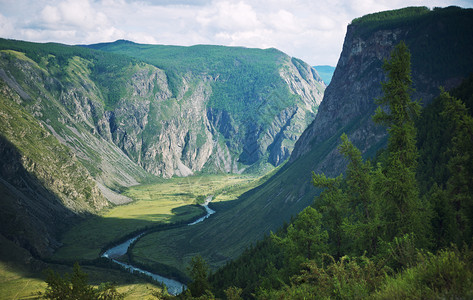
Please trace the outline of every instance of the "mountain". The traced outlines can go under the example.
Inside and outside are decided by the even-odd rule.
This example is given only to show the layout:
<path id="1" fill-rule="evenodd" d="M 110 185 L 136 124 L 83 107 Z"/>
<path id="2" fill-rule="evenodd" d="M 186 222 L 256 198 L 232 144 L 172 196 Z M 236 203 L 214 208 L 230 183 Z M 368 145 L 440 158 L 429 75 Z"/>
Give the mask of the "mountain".
<path id="1" fill-rule="evenodd" d="M 326 65 L 320 65 L 318 66 L 314 66 L 314 68 L 318 73 L 326 85 L 329 85 L 333 76 L 334 70 L 335 72 L 335 67 Z"/>
<path id="2" fill-rule="evenodd" d="M 311 184 L 311 172 L 324 173 L 328 176 L 336 176 L 343 172 L 347 163 L 336 150 L 342 133 L 346 133 L 351 141 L 360 149 L 365 157 L 373 157 L 386 143 L 386 129 L 375 125 L 371 119 L 375 108 L 374 99 L 382 95 L 381 84 L 386 78 L 381 66 L 395 46 L 403 39 L 410 48 L 412 63 L 412 76 L 416 90 L 412 99 L 421 99 L 424 106 L 439 94 L 439 85 L 449 89 L 456 86 L 473 71 L 473 10 L 453 7 L 433 10 L 421 7 L 379 13 L 354 20 L 348 27 L 343 49 L 332 80 L 326 91 L 315 120 L 304 132 L 296 144 L 289 162 L 261 186 L 245 194 L 233 204 L 232 210 L 224 210 L 196 228 L 157 234 L 156 238 L 166 238 L 169 244 L 155 247 L 154 251 L 172 254 L 179 258 L 180 267 L 184 269 L 185 259 L 198 252 L 215 268 L 238 256 L 244 249 L 271 231 L 275 231 L 285 222 L 312 203 L 317 191 Z"/>
<path id="3" fill-rule="evenodd" d="M 82 47 L 51 43 L 43 44 L 0 39 L 0 73 L 1 101 L 0 148 L 1 160 L 0 169 L 2 189 L 1 233 L 7 238 L 41 256 L 46 256 L 58 247 L 57 236 L 81 216 L 95 214 L 105 207 L 131 201 L 115 192 L 155 177 L 185 176 L 200 172 L 257 172 L 280 165 L 288 158 L 299 136 L 315 116 L 325 88 L 321 79 L 310 66 L 275 49 L 266 50 L 209 46 L 180 47 L 141 45 L 125 41 Z M 107 52 L 113 48 L 121 49 L 124 54 Z"/>
<path id="4" fill-rule="evenodd" d="M 130 150 L 133 155 L 140 157 L 146 170 L 154 174 L 168 177 L 174 174 L 184 176 L 200 171 L 218 171 L 239 173 L 245 171 L 250 171 L 266 164 L 278 166 L 288 158 L 298 137 L 315 116 L 325 88 L 321 79 L 315 71 L 302 61 L 288 56 L 275 49 L 266 50 L 231 47 L 200 45 L 188 47 L 137 44 L 127 41 L 90 45 L 86 47 L 105 51 L 123 54 L 143 61 L 164 70 L 169 86 L 168 101 L 164 101 L 154 108 L 152 103 L 150 108 L 161 112 L 160 120 L 165 120 L 160 128 L 149 128 L 153 136 L 159 136 L 160 140 L 147 141 L 140 151 Z M 163 159 L 156 159 L 156 151 L 163 154 Z M 142 133 L 146 139 L 149 134 L 145 127 Z M 180 116 L 177 120 L 168 116 Z"/>

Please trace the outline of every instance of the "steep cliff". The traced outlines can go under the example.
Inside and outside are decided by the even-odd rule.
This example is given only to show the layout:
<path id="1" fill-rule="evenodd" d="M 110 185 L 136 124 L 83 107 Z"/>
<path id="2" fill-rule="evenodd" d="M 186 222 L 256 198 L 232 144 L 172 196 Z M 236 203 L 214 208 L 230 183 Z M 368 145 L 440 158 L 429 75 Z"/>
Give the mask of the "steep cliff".
<path id="1" fill-rule="evenodd" d="M 385 80 L 381 66 L 395 45 L 404 40 L 410 49 L 412 57 L 412 75 L 415 91 L 412 97 L 418 100 L 424 105 L 428 103 L 438 94 L 440 85 L 448 90 L 456 86 L 473 71 L 473 61 L 469 58 L 473 50 L 473 41 L 471 28 L 473 11 L 453 7 L 431 11 L 426 8 L 419 7 L 375 14 L 356 19 L 348 27 L 343 49 L 331 85 L 326 91 L 319 115 L 299 139 L 291 159 L 293 161 L 322 144 L 342 129 L 348 133 L 351 140 L 365 153 L 372 155 L 379 147 L 379 143 L 385 136 L 385 131 L 376 128 L 370 118 L 375 108 L 374 99 L 380 97 L 382 92 L 380 82 Z M 340 158 L 335 160 L 329 159 L 319 162 L 318 170 L 335 175 L 344 169 L 331 167 L 339 164 Z"/>
<path id="2" fill-rule="evenodd" d="M 255 171 L 267 164 L 277 166 L 288 158 L 299 136 L 315 116 L 324 92 L 325 86 L 317 73 L 304 62 L 290 57 L 275 49 L 266 50 L 202 45 L 187 47 L 143 45 L 125 41 L 93 45 L 87 47 L 115 53 L 119 53 L 142 60 L 163 70 L 160 81 L 168 85 L 157 88 L 160 94 L 142 108 L 147 111 L 141 118 L 153 119 L 141 131 L 135 123 L 132 130 L 125 124 L 117 134 L 121 139 L 125 133 L 134 136 L 143 135 L 143 145 L 129 139 L 128 144 L 118 144 L 150 173 L 166 177 L 174 175 L 186 176 L 196 172 L 232 172 Z M 121 108 L 126 107 L 127 111 L 137 111 L 128 107 L 136 100 L 123 97 L 116 109 L 119 114 L 127 114 Z M 129 116 L 122 118 L 130 120 Z"/>

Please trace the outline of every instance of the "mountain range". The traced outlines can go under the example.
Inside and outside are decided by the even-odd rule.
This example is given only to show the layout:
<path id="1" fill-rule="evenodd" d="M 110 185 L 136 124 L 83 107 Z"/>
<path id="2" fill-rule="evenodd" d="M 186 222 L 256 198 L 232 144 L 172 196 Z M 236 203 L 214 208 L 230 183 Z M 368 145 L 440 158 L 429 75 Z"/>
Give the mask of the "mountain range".
<path id="1" fill-rule="evenodd" d="M 382 65 L 396 45 L 403 39 L 411 50 L 412 74 L 415 91 L 412 97 L 427 106 L 440 92 L 441 86 L 448 90 L 458 85 L 472 73 L 473 69 L 473 21 L 473 10 L 454 7 L 433 10 L 423 7 L 377 13 L 356 19 L 349 25 L 341 54 L 331 83 L 327 88 L 317 116 L 298 140 L 288 162 L 278 172 L 262 185 L 241 196 L 231 209 L 226 210 L 212 218 L 195 230 L 161 233 L 155 237 L 169 240 L 173 250 L 163 250 L 164 246 L 157 246 L 155 250 L 171 251 L 178 257 L 184 257 L 190 253 L 201 253 L 214 269 L 236 256 L 249 246 L 280 227 L 312 202 L 319 191 L 312 186 L 312 172 L 325 174 L 329 176 L 337 176 L 344 172 L 347 162 L 338 151 L 337 147 L 341 142 L 340 137 L 344 132 L 365 157 L 372 158 L 386 145 L 387 133 L 383 126 L 375 125 L 372 119 L 376 105 L 373 100 L 382 96 L 381 82 L 386 80 Z"/>
<path id="2" fill-rule="evenodd" d="M 287 160 L 297 139 L 314 118 L 326 87 L 316 72 L 308 64 L 274 49 L 267 50 L 210 46 L 179 47 L 135 44 L 127 41 L 86 46 L 71 46 L 51 43 L 41 44 L 1 39 L 0 44 L 0 74 L 2 89 L 2 187 L 5 191 L 3 201 L 8 209 L 2 211 L 2 234 L 41 256 L 50 253 L 57 247 L 58 228 L 65 229 L 74 216 L 96 213 L 105 207 L 130 200 L 116 194 L 126 187 L 158 177 L 187 176 L 198 173 L 256 173 L 270 170 Z M 63 226 L 53 226 L 58 219 Z"/>
<path id="3" fill-rule="evenodd" d="M 473 71 L 473 10 L 456 7 L 429 9 L 422 6 L 368 15 L 357 19 L 348 26 L 342 52 L 328 89 L 315 70 L 306 63 L 276 50 L 201 45 L 185 47 L 137 44 L 127 41 L 91 45 L 71 46 L 51 43 L 41 44 L 2 39 L 0 45 L 0 187 L 2 198 L 0 232 L 3 237 L 39 257 L 46 257 L 60 246 L 58 240 L 62 232 L 81 218 L 93 215 L 107 207 L 129 201 L 116 194 L 126 187 L 161 177 L 184 176 L 209 173 L 263 173 L 279 167 L 273 176 L 262 185 L 244 194 L 237 200 L 213 207 L 219 212 L 197 227 L 165 231 L 154 237 L 168 241 L 164 251 L 186 259 L 198 252 L 215 269 L 241 254 L 244 249 L 279 228 L 311 203 L 318 192 L 311 184 L 311 172 L 335 176 L 344 172 L 347 162 L 336 149 L 344 132 L 367 158 L 373 158 L 388 140 L 385 128 L 375 125 L 371 118 L 376 107 L 374 100 L 382 95 L 381 82 L 387 80 L 381 67 L 399 41 L 405 41 L 411 52 L 414 89 L 413 98 L 426 105 L 439 94 L 441 86 L 448 90 L 459 85 Z M 187 261 L 182 261 L 176 268 L 184 271 Z"/>

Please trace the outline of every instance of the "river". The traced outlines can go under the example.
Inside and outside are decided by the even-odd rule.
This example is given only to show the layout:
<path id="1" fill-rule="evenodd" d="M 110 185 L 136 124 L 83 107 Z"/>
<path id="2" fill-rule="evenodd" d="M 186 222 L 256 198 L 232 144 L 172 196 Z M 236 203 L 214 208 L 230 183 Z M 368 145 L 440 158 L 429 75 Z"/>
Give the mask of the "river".
<path id="1" fill-rule="evenodd" d="M 167 287 L 169 294 L 176 295 L 182 292 L 186 289 L 186 285 L 178 281 L 161 276 L 139 268 L 132 265 L 121 262 L 115 259 L 126 254 L 131 244 L 137 240 L 137 239 L 146 234 L 146 232 L 144 232 L 132 238 L 131 238 L 123 243 L 109 249 L 104 252 L 101 256 L 109 259 L 125 268 L 128 271 L 132 273 L 137 272 L 144 274 L 163 284 Z M 188 227 L 202 222 L 206 219 L 211 215 L 216 212 L 207 206 L 212 200 L 212 196 L 208 196 L 205 201 L 202 205 L 206 210 L 207 214 L 193 222 L 188 224 Z"/>

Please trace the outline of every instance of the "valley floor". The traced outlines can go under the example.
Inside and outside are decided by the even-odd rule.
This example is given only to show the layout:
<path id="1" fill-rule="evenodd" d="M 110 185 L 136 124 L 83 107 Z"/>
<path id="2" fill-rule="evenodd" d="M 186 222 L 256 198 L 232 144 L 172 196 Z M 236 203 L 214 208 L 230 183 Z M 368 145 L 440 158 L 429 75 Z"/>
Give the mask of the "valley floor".
<path id="1" fill-rule="evenodd" d="M 101 216 L 94 216 L 86 219 L 66 232 L 61 241 L 64 245 L 57 250 L 51 259 L 56 262 L 71 264 L 76 261 L 83 262 L 91 261 L 99 258 L 102 251 L 115 242 L 135 232 L 161 224 L 169 224 L 193 221 L 204 213 L 202 206 L 196 204 L 202 204 L 208 196 L 213 196 L 213 202 L 222 202 L 236 199 L 242 194 L 260 183 L 259 177 L 244 175 L 204 175 L 181 178 L 174 178 L 153 183 L 135 186 L 128 189 L 122 194 L 133 199 L 131 203 L 114 207 L 103 212 Z M 38 292 L 43 291 L 46 287 L 44 270 L 40 267 L 31 271 L 29 267 L 23 267 L 22 259 L 29 256 L 26 254 L 9 262 L 0 262 L 0 299 L 17 299 L 34 297 Z M 143 295 L 151 295 L 152 291 L 158 288 L 141 279 L 135 278 L 131 275 L 117 270 L 112 270 L 89 266 L 83 269 L 90 275 L 92 282 L 116 282 L 118 286 L 118 291 L 126 294 L 127 298 L 138 298 L 143 299 Z M 59 264 L 47 266 L 62 273 L 66 272 L 70 273 L 70 268 Z M 149 263 L 154 263 L 152 256 Z M 164 241 L 155 241 L 156 244 Z M 18 251 L 11 248 L 12 252 Z"/>

